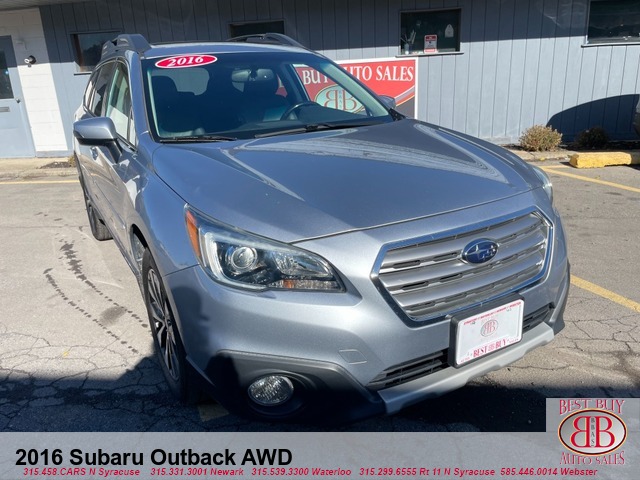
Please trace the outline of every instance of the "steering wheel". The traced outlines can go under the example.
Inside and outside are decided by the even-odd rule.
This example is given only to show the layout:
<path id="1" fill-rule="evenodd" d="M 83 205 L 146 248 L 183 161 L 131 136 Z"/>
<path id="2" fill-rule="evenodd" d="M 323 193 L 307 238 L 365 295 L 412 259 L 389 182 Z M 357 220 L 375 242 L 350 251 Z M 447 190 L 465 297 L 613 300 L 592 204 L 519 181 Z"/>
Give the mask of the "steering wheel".
<path id="1" fill-rule="evenodd" d="M 286 119 L 293 113 L 297 110 L 303 107 L 308 106 L 314 106 L 319 105 L 315 102 L 311 101 L 303 101 L 293 105 L 286 109 L 286 111 L 281 115 L 280 120 L 284 120 Z"/>

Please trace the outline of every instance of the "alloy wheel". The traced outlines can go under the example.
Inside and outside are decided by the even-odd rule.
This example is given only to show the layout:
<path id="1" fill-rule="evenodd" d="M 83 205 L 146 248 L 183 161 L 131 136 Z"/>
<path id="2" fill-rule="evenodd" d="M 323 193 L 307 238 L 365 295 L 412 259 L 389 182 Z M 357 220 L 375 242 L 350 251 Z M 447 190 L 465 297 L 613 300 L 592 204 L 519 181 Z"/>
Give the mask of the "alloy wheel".
<path id="1" fill-rule="evenodd" d="M 149 296 L 149 308 L 152 319 L 154 333 L 163 360 L 169 374 L 173 380 L 178 381 L 180 377 L 179 363 L 172 315 L 168 305 L 166 297 L 163 292 L 158 276 L 154 269 L 149 269 L 147 276 L 147 281 Z"/>

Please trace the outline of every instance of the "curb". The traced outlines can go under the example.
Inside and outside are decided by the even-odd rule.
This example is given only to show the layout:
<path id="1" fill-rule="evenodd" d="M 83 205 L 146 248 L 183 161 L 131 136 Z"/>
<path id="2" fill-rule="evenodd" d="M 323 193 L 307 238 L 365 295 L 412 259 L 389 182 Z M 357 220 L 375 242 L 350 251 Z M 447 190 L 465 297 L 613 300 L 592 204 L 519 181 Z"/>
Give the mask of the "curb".
<path id="1" fill-rule="evenodd" d="M 574 153 L 569 156 L 570 163 L 573 167 L 580 168 L 600 168 L 608 166 L 621 165 L 636 165 L 640 164 L 640 151 L 630 151 L 628 152 L 598 152 Z"/>
<path id="2" fill-rule="evenodd" d="M 74 167 L 58 167 L 54 168 L 42 168 L 30 169 L 19 171 L 0 172 L 0 179 L 4 180 L 19 179 L 28 179 L 42 177 L 60 177 L 77 176 L 77 169 Z"/>
<path id="3" fill-rule="evenodd" d="M 570 151 L 562 151 L 540 152 L 530 152 L 519 150 L 509 150 L 523 160 L 529 162 L 561 161 L 568 161 L 570 157 L 574 152 Z"/>

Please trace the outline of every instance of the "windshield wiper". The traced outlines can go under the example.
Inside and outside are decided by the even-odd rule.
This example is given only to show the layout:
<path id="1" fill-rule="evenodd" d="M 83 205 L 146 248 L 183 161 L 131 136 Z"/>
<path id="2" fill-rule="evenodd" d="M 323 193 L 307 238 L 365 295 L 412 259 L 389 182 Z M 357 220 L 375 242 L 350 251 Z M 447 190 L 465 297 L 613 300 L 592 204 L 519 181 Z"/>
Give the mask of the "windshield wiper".
<path id="1" fill-rule="evenodd" d="M 281 135 L 313 132 L 323 130 L 330 130 L 368 126 L 375 124 L 373 123 L 321 123 L 315 123 L 309 124 L 303 126 L 290 129 L 274 131 L 255 135 L 255 138 L 261 138 Z"/>
<path id="2" fill-rule="evenodd" d="M 173 143 L 206 142 L 211 142 L 232 141 L 238 139 L 234 137 L 223 136 L 217 135 L 204 135 L 196 135 L 182 136 L 166 137 L 159 139 L 159 142 L 164 143 Z"/>

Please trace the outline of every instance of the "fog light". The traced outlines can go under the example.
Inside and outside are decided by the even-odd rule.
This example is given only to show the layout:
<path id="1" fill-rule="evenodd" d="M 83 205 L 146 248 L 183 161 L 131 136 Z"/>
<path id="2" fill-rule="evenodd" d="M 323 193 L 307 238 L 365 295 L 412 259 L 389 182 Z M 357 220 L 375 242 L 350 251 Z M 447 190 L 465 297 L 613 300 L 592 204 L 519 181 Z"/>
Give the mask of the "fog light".
<path id="1" fill-rule="evenodd" d="M 248 393 L 251 399 L 258 404 L 264 406 L 276 406 L 286 402 L 292 397 L 294 389 L 292 382 L 284 376 L 272 375 L 257 380 L 250 385 L 248 389 Z"/>

